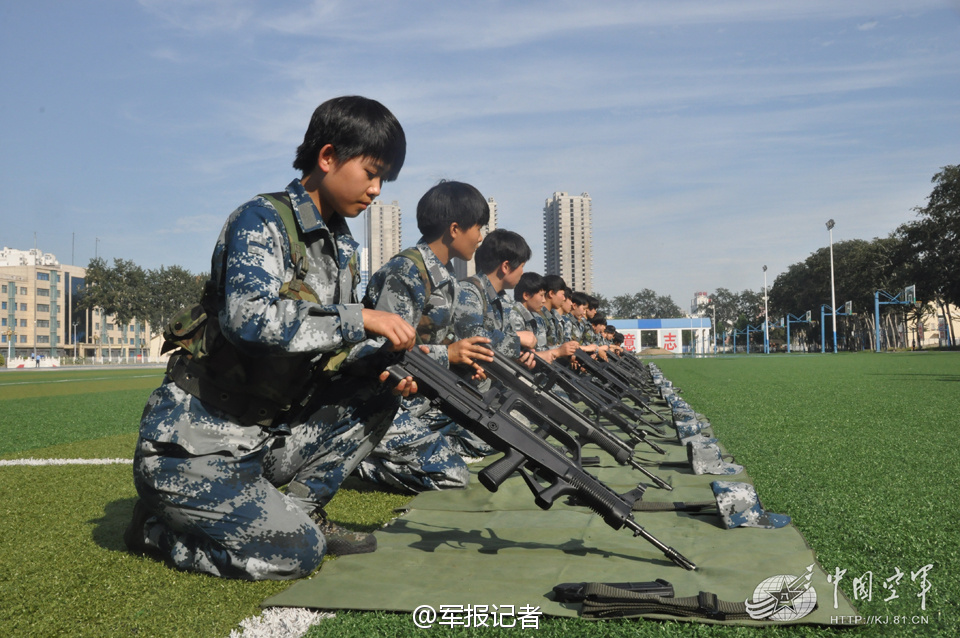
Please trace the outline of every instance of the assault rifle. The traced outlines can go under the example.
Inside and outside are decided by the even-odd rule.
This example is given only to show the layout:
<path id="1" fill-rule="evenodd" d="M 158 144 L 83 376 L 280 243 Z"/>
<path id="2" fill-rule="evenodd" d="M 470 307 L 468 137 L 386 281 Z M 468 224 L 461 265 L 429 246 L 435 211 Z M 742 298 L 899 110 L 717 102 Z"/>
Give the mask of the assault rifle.
<path id="1" fill-rule="evenodd" d="M 608 352 L 605 368 L 618 375 L 625 381 L 639 388 L 647 394 L 655 394 L 659 397 L 659 387 L 655 384 L 651 372 L 635 357 L 628 354 L 618 355 L 612 352 Z"/>
<path id="2" fill-rule="evenodd" d="M 417 382 L 419 391 L 459 424 L 505 456 L 481 471 L 481 483 L 493 492 L 514 472 L 519 473 L 533 494 L 535 502 L 541 509 L 549 509 L 558 497 L 571 495 L 602 517 L 605 522 L 614 529 L 626 527 L 652 544 L 677 565 L 689 570 L 697 569 L 695 564 L 648 532 L 634 520 L 632 512 L 635 497 L 616 493 L 582 468 L 580 447 L 575 438 L 548 419 L 539 419 L 543 432 L 539 434 L 517 420 L 513 413 L 536 413 L 533 409 L 523 408 L 523 400 L 518 393 L 501 384 L 491 384 L 490 388 L 482 390 L 434 361 L 418 348 L 403 353 L 401 361 L 386 368 L 394 382 L 410 376 Z M 550 444 L 543 435 L 550 436 L 560 444 L 562 451 Z"/>
<path id="3" fill-rule="evenodd" d="M 546 391 L 557 387 L 572 395 L 576 395 L 593 413 L 596 420 L 606 419 L 636 441 L 646 440 L 648 433 L 636 424 L 651 426 L 658 434 L 664 434 L 661 424 L 650 422 L 638 409 L 623 402 L 623 400 L 590 381 L 588 377 L 578 374 L 558 362 L 548 363 L 538 359 L 537 366 L 534 370 L 538 385 Z"/>
<path id="4" fill-rule="evenodd" d="M 667 420 L 650 406 L 650 398 L 643 394 L 629 383 L 621 379 L 598 362 L 591 358 L 590 354 L 579 348 L 574 354 L 576 361 L 590 376 L 591 380 L 604 389 L 621 399 L 627 398 L 636 406 L 647 414 L 654 415 L 663 423 Z"/>
<path id="5" fill-rule="evenodd" d="M 634 447 L 602 426 L 593 424 L 584 415 L 565 399 L 548 391 L 544 391 L 537 386 L 533 375 L 530 371 L 504 355 L 494 352 L 494 360 L 483 364 L 483 368 L 488 377 L 516 392 L 524 405 L 534 409 L 536 414 L 549 419 L 576 434 L 580 443 L 593 443 L 612 456 L 617 463 L 629 466 L 641 472 L 662 489 L 673 490 L 668 484 L 635 461 L 633 457 Z M 665 454 L 664 450 L 651 441 L 643 439 L 645 443 L 660 454 Z"/>

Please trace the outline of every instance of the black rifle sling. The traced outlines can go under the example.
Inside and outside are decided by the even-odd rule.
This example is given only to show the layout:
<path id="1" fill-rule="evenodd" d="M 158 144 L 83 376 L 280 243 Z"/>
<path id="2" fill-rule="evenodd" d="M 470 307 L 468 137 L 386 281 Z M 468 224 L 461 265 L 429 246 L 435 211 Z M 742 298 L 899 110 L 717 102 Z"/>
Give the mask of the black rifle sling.
<path id="1" fill-rule="evenodd" d="M 639 616 L 645 614 L 664 614 L 676 616 L 702 618 L 716 620 L 750 620 L 745 603 L 722 601 L 714 594 L 702 591 L 696 596 L 677 598 L 668 598 L 627 591 L 602 583 L 589 583 L 583 588 L 584 600 L 582 606 L 582 615 L 587 618 L 615 618 Z"/>

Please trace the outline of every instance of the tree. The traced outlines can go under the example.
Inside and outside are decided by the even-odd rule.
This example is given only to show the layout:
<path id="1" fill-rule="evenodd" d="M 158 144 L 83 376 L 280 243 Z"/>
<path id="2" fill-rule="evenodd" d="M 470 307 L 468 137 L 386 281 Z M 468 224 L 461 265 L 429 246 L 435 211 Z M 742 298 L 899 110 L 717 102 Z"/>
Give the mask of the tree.
<path id="1" fill-rule="evenodd" d="M 147 274 L 141 267 L 129 260 L 115 259 L 113 267 L 108 267 L 103 259 L 97 258 L 89 261 L 85 279 L 85 286 L 78 304 L 79 309 L 91 310 L 95 308 L 101 309 L 105 315 L 114 317 L 119 326 L 126 326 L 134 319 L 146 321 L 148 315 L 147 286 Z"/>
<path id="2" fill-rule="evenodd" d="M 631 295 L 627 294 L 618 295 L 610 301 L 608 316 L 614 318 L 668 318 L 682 316 L 683 312 L 673 301 L 669 295 L 659 295 L 651 289 L 645 288 L 640 291 Z"/>
<path id="3" fill-rule="evenodd" d="M 113 317 L 117 326 L 124 329 L 135 320 L 142 323 L 149 323 L 153 334 L 160 334 L 167 323 L 182 309 L 199 301 L 203 287 L 203 278 L 192 274 L 178 266 L 147 271 L 130 260 L 114 259 L 112 267 L 100 258 L 89 261 L 85 278 L 85 287 L 79 297 L 78 308 L 85 310 L 100 309 L 105 316 Z"/>
<path id="4" fill-rule="evenodd" d="M 839 311 L 845 302 L 850 301 L 856 316 L 838 318 L 838 341 L 843 341 L 851 350 L 873 347 L 873 326 L 874 296 L 877 290 L 895 290 L 903 287 L 903 276 L 894 265 L 893 257 L 897 252 L 898 241 L 892 237 L 867 240 L 850 240 L 834 244 L 834 261 L 836 300 Z M 829 248 L 825 247 L 813 253 L 803 262 L 791 266 L 777 277 L 769 293 L 771 314 L 775 316 L 796 315 L 811 311 L 814 317 L 815 325 L 804 324 L 803 328 L 818 341 L 821 328 L 819 324 L 821 306 L 826 306 L 825 313 L 831 315 L 830 261 Z M 826 326 L 832 332 L 831 318 Z"/>
<path id="5" fill-rule="evenodd" d="M 960 262 L 960 166 L 950 165 L 942 168 L 931 180 L 934 185 L 926 206 L 915 208 L 924 231 L 917 247 L 929 257 L 929 269 L 935 273 L 938 291 L 947 302 L 954 305 L 960 305 L 960 271 L 957 267 Z"/>
<path id="6" fill-rule="evenodd" d="M 150 270 L 147 274 L 147 319 L 150 323 L 152 335 L 161 334 L 164 327 L 182 310 L 200 301 L 205 281 L 203 277 L 193 274 L 179 266 L 172 266 L 168 268 L 162 266 L 157 270 Z"/>

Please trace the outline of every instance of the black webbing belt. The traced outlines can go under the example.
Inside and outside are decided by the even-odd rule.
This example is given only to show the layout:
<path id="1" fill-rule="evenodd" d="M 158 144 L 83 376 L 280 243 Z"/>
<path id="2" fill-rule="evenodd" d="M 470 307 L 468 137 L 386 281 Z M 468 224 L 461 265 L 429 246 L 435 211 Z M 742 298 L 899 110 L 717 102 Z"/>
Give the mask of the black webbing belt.
<path id="1" fill-rule="evenodd" d="M 661 614 L 685 617 L 703 618 L 721 621 L 728 620 L 746 620 L 750 619 L 744 602 L 732 602 L 722 601 L 714 594 L 707 592 L 701 592 L 696 596 L 680 598 L 668 598 L 632 592 L 602 583 L 588 583 L 583 590 L 582 616 L 595 619 L 629 617 L 647 614 Z"/>
<path id="2" fill-rule="evenodd" d="M 716 500 L 706 501 L 674 502 L 661 502 L 637 500 L 632 507 L 633 511 L 653 512 L 662 511 L 674 511 L 697 512 L 704 510 L 717 510 L 717 505 Z"/>

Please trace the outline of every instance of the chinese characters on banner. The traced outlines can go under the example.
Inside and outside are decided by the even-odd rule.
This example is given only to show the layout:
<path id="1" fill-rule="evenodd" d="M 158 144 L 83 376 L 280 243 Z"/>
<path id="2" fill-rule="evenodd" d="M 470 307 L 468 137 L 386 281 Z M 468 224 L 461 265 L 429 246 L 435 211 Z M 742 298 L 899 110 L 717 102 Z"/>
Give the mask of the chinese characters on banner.
<path id="1" fill-rule="evenodd" d="M 680 352 L 682 342 L 680 337 L 679 330 L 674 329 L 670 330 L 663 330 L 659 331 L 660 343 L 660 348 L 670 352 Z"/>

